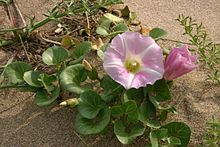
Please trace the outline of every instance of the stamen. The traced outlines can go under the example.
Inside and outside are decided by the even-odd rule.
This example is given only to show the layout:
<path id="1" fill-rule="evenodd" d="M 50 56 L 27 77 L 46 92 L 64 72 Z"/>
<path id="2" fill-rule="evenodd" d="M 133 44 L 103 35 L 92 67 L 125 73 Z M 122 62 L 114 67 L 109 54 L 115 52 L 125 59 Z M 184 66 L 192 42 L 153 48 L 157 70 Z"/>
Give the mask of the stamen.
<path id="1" fill-rule="evenodd" d="M 139 72 L 140 67 L 140 63 L 138 61 L 134 60 L 127 60 L 125 63 L 125 67 L 129 72 L 136 73 L 138 70 Z"/>

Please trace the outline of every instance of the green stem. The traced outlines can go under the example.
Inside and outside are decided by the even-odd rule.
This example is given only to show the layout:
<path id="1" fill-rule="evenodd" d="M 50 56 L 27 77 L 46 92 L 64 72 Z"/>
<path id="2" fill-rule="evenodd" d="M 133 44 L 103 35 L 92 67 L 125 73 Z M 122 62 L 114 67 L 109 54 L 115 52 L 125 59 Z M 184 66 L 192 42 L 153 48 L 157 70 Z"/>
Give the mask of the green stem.
<path id="1" fill-rule="evenodd" d="M 186 42 L 176 40 L 165 38 L 160 39 L 163 41 L 168 41 L 178 43 L 190 45 L 194 45 L 194 44 Z"/>
<path id="2" fill-rule="evenodd" d="M 42 20 L 43 21 L 37 22 L 37 23 L 32 26 L 34 27 L 31 27 L 28 31 L 28 33 L 30 33 L 40 27 L 48 23 L 53 20 L 54 19 L 52 19 L 49 17 L 46 18 Z M 57 16 L 57 18 L 59 18 L 65 16 L 63 12 L 62 15 Z"/>
<path id="3" fill-rule="evenodd" d="M 0 86 L 0 89 L 15 88 L 22 88 L 31 87 L 27 85 L 19 85 L 15 84 L 13 85 L 6 85 Z"/>
<path id="4" fill-rule="evenodd" d="M 48 87 L 43 80 L 42 83 L 50 98 L 52 94 L 49 90 Z"/>
<path id="5" fill-rule="evenodd" d="M 16 31 L 21 30 L 26 28 L 27 27 L 24 27 L 20 28 L 14 28 L 4 29 L 0 29 L 0 32 L 5 32 Z"/>
<path id="6" fill-rule="evenodd" d="M 43 20 L 35 24 L 34 25 L 33 27 L 28 30 L 28 33 L 30 33 L 40 27 L 48 23 L 53 20 L 53 19 L 49 17 L 47 18 L 46 18 Z M 75 14 L 80 13 L 86 11 L 86 9 L 84 8 L 81 8 L 74 10 L 70 13 Z M 99 9 L 102 5 L 94 5 L 90 7 L 90 9 L 91 11 L 97 9 Z M 65 16 L 69 14 L 67 13 L 62 13 L 58 15 L 57 14 L 56 18 L 60 18 Z M 107 2 L 103 4 L 103 6 L 106 6 L 114 4 L 113 2 Z"/>

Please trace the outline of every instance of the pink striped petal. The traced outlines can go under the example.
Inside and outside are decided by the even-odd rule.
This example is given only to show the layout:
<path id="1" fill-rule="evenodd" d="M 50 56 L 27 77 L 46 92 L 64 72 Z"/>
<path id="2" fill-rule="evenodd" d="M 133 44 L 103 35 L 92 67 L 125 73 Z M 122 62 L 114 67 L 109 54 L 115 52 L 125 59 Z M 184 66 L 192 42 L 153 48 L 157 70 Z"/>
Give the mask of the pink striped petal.
<path id="1" fill-rule="evenodd" d="M 105 52 L 103 65 L 106 72 L 111 78 L 122 85 L 127 89 L 144 87 L 148 84 L 154 84 L 158 80 L 162 78 L 164 73 L 164 69 L 162 49 L 158 46 L 152 38 L 146 36 L 142 36 L 140 33 L 134 32 L 125 32 L 124 34 L 118 35 L 114 38 Z M 126 67 L 127 63 L 131 64 L 129 62 L 134 63 L 136 62 L 141 67 L 137 66 L 136 70 L 131 70 L 130 67 Z M 132 66 L 132 64 L 128 66 Z"/>

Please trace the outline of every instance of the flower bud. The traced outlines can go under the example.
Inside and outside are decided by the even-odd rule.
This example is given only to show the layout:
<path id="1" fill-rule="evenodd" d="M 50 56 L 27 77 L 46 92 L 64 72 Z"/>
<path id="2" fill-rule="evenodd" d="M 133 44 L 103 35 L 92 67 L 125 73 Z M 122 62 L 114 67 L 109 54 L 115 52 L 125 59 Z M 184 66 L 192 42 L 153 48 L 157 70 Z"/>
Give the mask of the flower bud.
<path id="1" fill-rule="evenodd" d="M 177 48 L 172 48 L 172 49 L 169 54 L 165 62 L 165 71 L 164 78 L 167 80 L 172 80 L 189 72 L 196 68 L 199 65 L 196 65 L 196 63 L 197 57 L 192 55 L 191 54 L 189 50 L 187 45 L 184 45 L 184 46 Z"/>
<path id="2" fill-rule="evenodd" d="M 86 70 L 91 71 L 92 71 L 92 67 L 90 63 L 86 60 L 84 58 L 83 62 L 82 62 Z"/>
<path id="3" fill-rule="evenodd" d="M 60 106 L 67 106 L 74 107 L 79 104 L 79 102 L 78 98 L 71 98 L 73 99 L 69 99 L 64 101 L 60 103 Z"/>

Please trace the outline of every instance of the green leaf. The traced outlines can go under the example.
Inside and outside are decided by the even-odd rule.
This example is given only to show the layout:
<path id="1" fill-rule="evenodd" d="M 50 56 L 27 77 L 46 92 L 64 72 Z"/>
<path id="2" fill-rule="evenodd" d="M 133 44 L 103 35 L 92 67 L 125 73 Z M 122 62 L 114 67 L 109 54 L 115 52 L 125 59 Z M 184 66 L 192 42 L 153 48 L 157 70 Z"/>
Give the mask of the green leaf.
<path id="1" fill-rule="evenodd" d="M 73 57 L 76 59 L 80 59 L 78 58 L 82 59 L 81 58 L 83 59 L 89 52 L 92 47 L 92 46 L 91 42 L 86 41 L 79 44 L 79 45 L 74 48 L 73 53 Z"/>
<path id="2" fill-rule="evenodd" d="M 157 138 L 160 140 L 166 138 L 167 138 L 168 134 L 168 129 L 163 128 L 159 128 L 161 129 L 151 131 L 156 134 Z"/>
<path id="3" fill-rule="evenodd" d="M 128 116 L 128 120 L 133 121 L 139 120 L 138 119 L 138 110 L 137 105 L 135 101 L 128 101 L 122 105 L 118 106 L 113 106 L 112 109 L 112 115 L 118 117 L 124 115 Z"/>
<path id="4" fill-rule="evenodd" d="M 137 18 L 137 14 L 134 12 L 130 12 L 129 17 L 130 22 L 131 21 L 136 19 Z"/>
<path id="5" fill-rule="evenodd" d="M 98 80 L 99 78 L 97 70 L 96 70 L 93 66 L 91 71 L 87 71 L 87 73 L 88 77 L 92 80 Z"/>
<path id="6" fill-rule="evenodd" d="M 109 76 L 108 75 L 104 75 L 102 79 L 101 78 L 100 86 L 105 90 L 111 90 L 115 88 L 116 86 L 117 88 L 119 84 L 115 81 Z"/>
<path id="7" fill-rule="evenodd" d="M 150 36 L 151 37 L 156 40 L 160 39 L 166 35 L 167 35 L 167 32 L 164 30 L 160 28 L 155 28 L 151 30 L 149 34 Z"/>
<path id="8" fill-rule="evenodd" d="M 111 112 L 108 107 L 104 107 L 106 108 L 101 109 L 97 116 L 95 117 L 97 118 L 92 119 L 88 119 L 83 117 L 80 113 L 77 115 L 76 120 L 75 126 L 78 133 L 79 132 L 81 134 L 95 134 L 99 133 L 104 130 L 104 129 L 108 124 L 110 120 Z"/>
<path id="9" fill-rule="evenodd" d="M 35 101 L 38 106 L 46 106 L 50 104 L 56 100 L 58 98 L 60 90 L 58 89 L 60 88 L 55 87 L 55 88 L 51 93 L 51 95 L 48 94 L 47 91 L 43 89 L 38 91 L 37 92 L 35 96 Z"/>
<path id="10" fill-rule="evenodd" d="M 117 24 L 114 28 L 113 26 L 113 32 L 112 32 L 107 35 L 111 38 L 115 37 L 115 36 L 124 32 L 128 31 L 128 29 L 127 25 L 123 23 L 121 23 Z"/>
<path id="11" fill-rule="evenodd" d="M 163 109 L 160 113 L 160 117 L 159 115 L 160 119 L 160 121 L 165 121 L 167 119 L 168 111 L 164 110 Z"/>
<path id="12" fill-rule="evenodd" d="M 159 143 L 158 145 L 159 140 L 156 133 L 152 131 L 153 132 L 150 132 L 149 138 L 150 136 L 151 147 L 159 147 Z"/>
<path id="13" fill-rule="evenodd" d="M 171 98 L 171 96 L 168 84 L 166 82 L 163 78 L 162 80 L 160 80 L 156 81 L 156 82 L 153 86 L 153 91 L 156 95 L 155 97 L 157 101 L 161 101 L 170 100 Z"/>
<path id="14" fill-rule="evenodd" d="M 129 120 L 134 121 L 138 120 L 138 110 L 137 105 L 135 101 L 129 101 L 125 103 L 124 102 L 123 106 L 125 109 L 124 108 L 125 115 L 127 115 Z"/>
<path id="15" fill-rule="evenodd" d="M 175 114 L 177 114 L 177 112 L 175 108 L 176 107 L 170 106 L 168 106 L 164 107 L 160 105 L 160 104 L 156 99 L 156 98 L 150 95 L 149 98 L 149 99 L 154 106 L 158 109 L 164 111 L 171 112 Z"/>
<path id="16" fill-rule="evenodd" d="M 150 138 L 152 146 L 153 147 L 158 147 L 159 146 L 158 142 L 159 143 L 161 139 L 167 138 L 168 130 L 164 128 L 163 128 L 156 130 L 152 130 L 150 133 Z"/>
<path id="17" fill-rule="evenodd" d="M 68 58 L 68 51 L 65 49 L 61 47 L 57 46 L 53 46 L 53 47 L 48 48 L 42 55 L 43 62 L 48 65 L 57 65 L 64 61 Z"/>
<path id="18" fill-rule="evenodd" d="M 102 100 L 101 96 L 95 92 L 93 91 L 86 91 L 80 95 L 80 99 L 78 107 L 79 112 L 82 116 L 86 118 L 91 119 L 95 118 L 99 112 L 105 105 L 105 104 Z"/>
<path id="19" fill-rule="evenodd" d="M 104 17 L 112 21 L 112 22 L 119 23 L 124 21 L 125 20 L 121 18 L 114 15 L 110 13 L 106 13 L 105 15 L 104 13 Z"/>
<path id="20" fill-rule="evenodd" d="M 112 111 L 112 115 L 115 117 L 119 117 L 123 115 L 124 113 L 124 107 L 120 105 L 118 106 L 112 106 L 112 110 L 110 111 Z"/>
<path id="21" fill-rule="evenodd" d="M 112 23 L 112 21 L 105 17 L 103 17 L 100 19 L 100 23 L 99 27 L 101 27 L 107 31 L 109 31 L 110 27 Z"/>
<path id="22" fill-rule="evenodd" d="M 105 76 L 101 79 L 100 85 L 104 90 L 104 95 L 102 96 L 103 100 L 104 100 L 108 102 L 112 100 L 112 99 L 117 97 L 123 90 L 123 87 L 116 82 L 107 75 L 103 75 Z"/>
<path id="23" fill-rule="evenodd" d="M 181 140 L 179 138 L 175 137 L 170 136 L 172 137 L 167 138 L 168 143 L 172 145 L 181 145 Z"/>
<path id="24" fill-rule="evenodd" d="M 49 75 L 45 73 L 41 73 L 39 76 L 39 79 L 37 79 L 43 83 L 48 86 L 52 84 L 52 83 L 56 81 L 57 77 L 54 75 Z"/>
<path id="25" fill-rule="evenodd" d="M 1 71 L 0 76 L 0 86 L 6 77 L 5 76 L 5 72 L 6 68 L 4 67 L 6 67 L 10 64 L 11 64 L 14 58 L 15 57 L 11 57 L 7 62 L 5 65 L 0 66 L 0 68 L 5 68 Z"/>
<path id="26" fill-rule="evenodd" d="M 80 93 L 84 92 L 83 88 L 80 87 L 80 83 L 86 80 L 87 76 L 86 77 L 86 72 L 83 65 L 81 64 L 75 64 L 77 65 L 72 65 L 63 70 L 61 74 L 60 75 L 60 82 L 62 87 L 66 90 L 71 91 L 69 92 L 74 92 L 78 94 L 82 94 Z"/>
<path id="27" fill-rule="evenodd" d="M 140 100 L 144 98 L 143 88 L 135 89 L 136 88 L 132 88 L 126 91 L 126 93 L 127 99 L 134 100 Z"/>
<path id="28" fill-rule="evenodd" d="M 146 125 L 153 128 L 160 128 L 160 123 L 157 119 L 156 112 L 156 110 L 154 106 L 151 102 L 147 101 L 149 102 L 143 102 L 139 108 L 139 120 L 142 122 Z"/>
<path id="29" fill-rule="evenodd" d="M 129 7 L 127 6 L 125 6 L 124 9 L 121 10 L 122 16 L 125 17 L 129 17 L 130 13 Z"/>
<path id="30" fill-rule="evenodd" d="M 97 27 L 96 32 L 97 34 L 105 36 L 109 35 L 108 30 L 104 29 L 106 28 L 101 27 Z"/>
<path id="31" fill-rule="evenodd" d="M 189 125 L 188 127 L 185 123 L 181 122 L 172 122 L 168 124 L 167 124 L 161 127 L 164 128 L 168 129 L 168 136 L 173 137 L 179 138 L 181 142 L 181 145 L 174 145 L 176 146 L 183 147 L 187 147 L 188 144 L 190 139 L 191 133 L 191 129 L 190 131 Z"/>
<path id="32" fill-rule="evenodd" d="M 7 66 L 6 65 L 5 74 L 6 75 L 10 83 L 17 84 L 17 83 L 21 83 L 25 80 L 23 80 L 24 73 L 30 70 L 32 70 L 32 69 L 31 65 L 28 64 L 24 62 L 19 61 L 17 62 L 12 63 Z"/>
<path id="33" fill-rule="evenodd" d="M 73 43 L 72 38 L 68 35 L 66 35 L 62 37 L 61 43 L 61 47 L 68 49 L 73 45 Z"/>
<path id="34" fill-rule="evenodd" d="M 102 50 L 98 50 L 97 53 L 98 57 L 102 60 L 104 60 L 104 52 Z"/>
<path id="35" fill-rule="evenodd" d="M 129 126 L 125 126 L 121 120 L 116 120 L 114 126 L 114 132 L 118 139 L 122 144 L 128 144 L 132 142 L 136 137 L 143 135 L 143 134 L 145 130 L 145 128 L 141 123 L 131 124 Z"/>
<path id="36" fill-rule="evenodd" d="M 124 32 L 128 31 L 128 26 L 127 25 L 123 23 L 120 23 L 118 24 L 112 29 L 116 32 Z"/>
<path id="37" fill-rule="evenodd" d="M 39 76 L 41 73 L 42 72 L 32 71 L 27 71 L 29 72 L 25 72 L 23 77 L 26 83 L 30 85 L 30 86 L 37 87 L 42 87 L 43 85 L 39 80 Z"/>
<path id="38" fill-rule="evenodd" d="M 2 47 L 10 45 L 14 43 L 12 40 L 5 40 L 1 38 L 0 39 L 0 47 Z"/>

